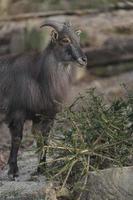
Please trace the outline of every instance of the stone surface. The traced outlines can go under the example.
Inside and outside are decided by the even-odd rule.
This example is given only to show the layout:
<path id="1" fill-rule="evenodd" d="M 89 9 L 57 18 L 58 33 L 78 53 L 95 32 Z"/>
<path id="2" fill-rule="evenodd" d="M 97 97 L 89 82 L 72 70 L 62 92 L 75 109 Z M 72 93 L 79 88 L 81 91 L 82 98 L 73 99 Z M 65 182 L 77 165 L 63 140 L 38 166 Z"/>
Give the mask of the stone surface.
<path id="1" fill-rule="evenodd" d="M 133 200 L 133 167 L 125 167 L 121 168 L 115 168 L 103 170 L 96 173 L 97 172 L 91 172 L 88 178 L 86 189 L 81 198 L 83 200 Z"/>

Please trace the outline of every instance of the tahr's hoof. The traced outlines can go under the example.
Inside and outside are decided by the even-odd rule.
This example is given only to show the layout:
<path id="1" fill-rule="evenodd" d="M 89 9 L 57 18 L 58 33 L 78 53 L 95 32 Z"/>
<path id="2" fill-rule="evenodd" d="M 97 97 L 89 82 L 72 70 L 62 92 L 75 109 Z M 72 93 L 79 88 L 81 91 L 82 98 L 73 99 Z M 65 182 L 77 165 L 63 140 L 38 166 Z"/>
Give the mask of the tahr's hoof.
<path id="1" fill-rule="evenodd" d="M 19 173 L 17 168 L 17 170 L 11 170 L 11 168 L 8 172 L 8 176 L 9 180 L 14 181 L 19 177 Z"/>
<path id="2" fill-rule="evenodd" d="M 17 175 L 8 174 L 8 179 L 11 181 L 18 181 L 18 177 L 20 177 L 18 175 L 16 176 Z"/>

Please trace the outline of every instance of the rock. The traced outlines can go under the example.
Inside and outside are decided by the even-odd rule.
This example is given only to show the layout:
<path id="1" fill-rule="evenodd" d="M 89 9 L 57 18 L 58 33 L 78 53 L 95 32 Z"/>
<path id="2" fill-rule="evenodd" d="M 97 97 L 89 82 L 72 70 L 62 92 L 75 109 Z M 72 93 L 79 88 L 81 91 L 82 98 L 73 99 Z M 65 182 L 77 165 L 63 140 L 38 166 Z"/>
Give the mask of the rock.
<path id="1" fill-rule="evenodd" d="M 114 168 L 103 170 L 96 172 L 91 172 L 89 176 L 87 181 L 86 188 L 82 195 L 81 200 L 133 200 L 133 166 L 129 167 L 117 168 Z"/>

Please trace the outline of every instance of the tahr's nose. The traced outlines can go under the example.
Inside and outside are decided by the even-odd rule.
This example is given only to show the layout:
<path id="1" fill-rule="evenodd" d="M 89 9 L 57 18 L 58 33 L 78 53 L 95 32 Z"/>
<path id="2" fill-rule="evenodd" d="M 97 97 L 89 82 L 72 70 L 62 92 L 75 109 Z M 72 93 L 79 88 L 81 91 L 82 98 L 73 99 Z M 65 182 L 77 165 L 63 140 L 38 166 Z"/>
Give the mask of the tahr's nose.
<path id="1" fill-rule="evenodd" d="M 78 58 L 78 61 L 80 65 L 85 66 L 87 65 L 87 57 L 85 56 Z"/>
<path id="2" fill-rule="evenodd" d="M 85 64 L 86 66 L 87 64 L 87 57 L 85 56 L 81 58 L 83 59 L 82 60 Z"/>

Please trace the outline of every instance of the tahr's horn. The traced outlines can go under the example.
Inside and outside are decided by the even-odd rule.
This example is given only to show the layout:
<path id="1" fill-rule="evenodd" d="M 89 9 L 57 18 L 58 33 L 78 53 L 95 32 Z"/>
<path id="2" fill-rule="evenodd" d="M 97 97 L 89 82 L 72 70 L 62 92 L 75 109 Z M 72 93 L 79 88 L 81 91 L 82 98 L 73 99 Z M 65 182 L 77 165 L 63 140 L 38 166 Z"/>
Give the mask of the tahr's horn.
<path id="1" fill-rule="evenodd" d="M 45 21 L 44 22 L 40 27 L 41 28 L 45 26 L 51 26 L 53 28 L 58 32 L 59 32 L 63 29 L 63 25 L 65 24 L 54 21 L 50 20 L 47 20 Z"/>

